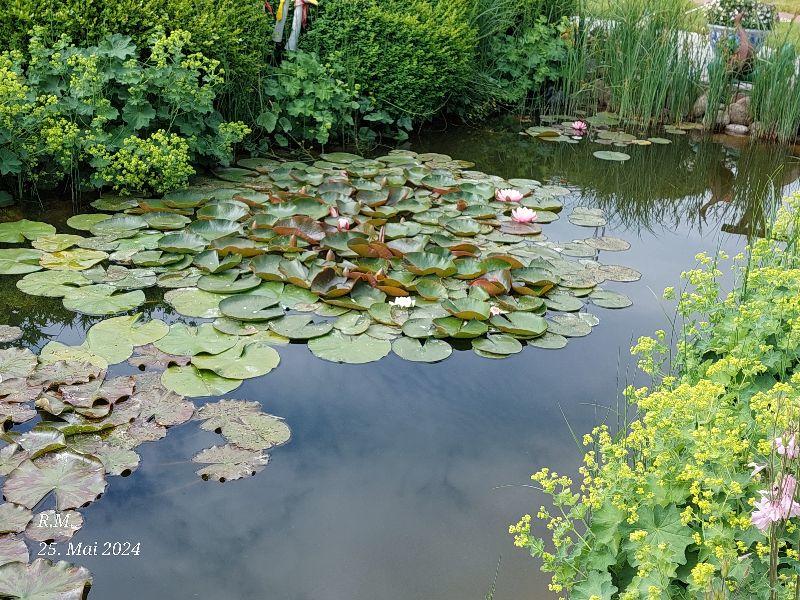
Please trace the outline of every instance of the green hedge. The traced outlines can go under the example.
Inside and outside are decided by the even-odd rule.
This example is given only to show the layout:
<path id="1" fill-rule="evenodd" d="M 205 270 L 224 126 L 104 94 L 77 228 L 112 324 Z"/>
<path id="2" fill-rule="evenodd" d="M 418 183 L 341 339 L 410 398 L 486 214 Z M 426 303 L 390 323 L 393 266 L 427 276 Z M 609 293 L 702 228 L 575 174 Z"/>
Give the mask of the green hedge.
<path id="1" fill-rule="evenodd" d="M 317 53 L 323 62 L 340 63 L 353 84 L 359 84 L 363 93 L 373 96 L 377 107 L 395 115 L 407 115 L 417 122 L 437 113 L 451 97 L 460 93 L 469 82 L 476 44 L 476 32 L 469 19 L 472 0 L 411 0 L 404 2 L 389 0 L 324 0 L 315 12 L 311 26 L 301 42 L 303 48 Z"/>
<path id="2" fill-rule="evenodd" d="M 179 29 L 191 33 L 192 47 L 186 50 L 202 52 L 206 57 L 220 61 L 226 83 L 221 92 L 222 108 L 228 117 L 252 120 L 252 100 L 258 82 L 268 65 L 272 49 L 270 39 L 273 23 L 272 17 L 264 14 L 262 0 L 8 0 L 0 14 L 0 50 L 27 48 L 29 36 L 35 27 L 43 28 L 41 37 L 54 41 L 64 33 L 77 44 L 84 46 L 98 43 L 109 34 L 129 35 L 138 47 L 147 48 L 152 37 L 161 29 L 167 33 Z"/>

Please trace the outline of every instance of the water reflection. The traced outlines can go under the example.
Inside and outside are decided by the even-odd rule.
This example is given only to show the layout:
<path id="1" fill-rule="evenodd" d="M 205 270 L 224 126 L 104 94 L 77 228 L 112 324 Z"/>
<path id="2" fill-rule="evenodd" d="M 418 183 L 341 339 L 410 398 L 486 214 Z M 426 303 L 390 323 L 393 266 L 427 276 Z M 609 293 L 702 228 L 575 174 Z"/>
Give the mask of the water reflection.
<path id="1" fill-rule="evenodd" d="M 129 478 L 111 478 L 106 495 L 84 511 L 86 524 L 74 541 L 139 541 L 142 549 L 140 557 L 86 557 L 74 560 L 93 570 L 95 584 L 90 599 L 134 600 L 142 597 L 213 600 L 460 600 L 484 597 L 502 556 L 495 599 L 547 598 L 546 582 L 534 563 L 513 547 L 506 526 L 521 513 L 535 510 L 543 499 L 522 485 L 535 468 L 546 464 L 566 473 L 575 470 L 579 456 L 566 422 L 577 432 L 589 431 L 617 402 L 619 388 L 635 378 L 627 347 L 638 337 L 664 325 L 664 309 L 656 296 L 661 288 L 675 283 L 696 252 L 720 247 L 732 253 L 744 246 L 744 233 L 762 224 L 771 197 L 796 185 L 797 164 L 785 149 L 732 146 L 687 137 L 665 147 L 630 148 L 632 159 L 622 166 L 593 159 L 590 145 L 566 146 L 538 143 L 513 134 L 454 131 L 415 142 L 419 151 L 438 151 L 475 162 L 480 170 L 505 176 L 567 182 L 573 190 L 566 203 L 601 205 L 611 217 L 605 232 L 633 242 L 623 261 L 645 274 L 641 282 L 615 287 L 632 297 L 635 306 L 622 311 L 592 308 L 602 322 L 588 338 L 572 340 L 564 351 L 529 350 L 500 362 L 460 351 L 439 365 L 410 364 L 391 356 L 370 366 L 336 365 L 315 359 L 303 344 L 281 348 L 281 365 L 264 379 L 247 381 L 230 397 L 259 400 L 266 411 L 286 417 L 294 431 L 292 443 L 274 452 L 270 466 L 255 478 L 223 485 L 199 481 L 189 460 L 195 452 L 221 440 L 190 423 L 172 430 L 164 440 L 141 446 L 142 466 Z M 23 327 L 26 344 L 39 347 L 51 339 L 77 345 L 96 318 L 78 317 L 62 309 L 60 301 L 22 295 L 6 277 L 0 279 L 0 307 L 9 322 Z M 594 233 L 562 219 L 546 227 L 555 239 L 577 239 Z M 145 306 L 154 316 L 169 317 L 156 302 Z M 602 253 L 600 260 L 614 263 L 622 257 Z"/>

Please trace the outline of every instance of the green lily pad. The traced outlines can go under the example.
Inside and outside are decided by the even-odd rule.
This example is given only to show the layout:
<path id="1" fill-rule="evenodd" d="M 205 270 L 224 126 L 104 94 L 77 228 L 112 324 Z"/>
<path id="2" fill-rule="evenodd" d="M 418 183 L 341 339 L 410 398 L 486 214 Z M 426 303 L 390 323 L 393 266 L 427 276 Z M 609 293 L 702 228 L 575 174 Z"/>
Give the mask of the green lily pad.
<path id="1" fill-rule="evenodd" d="M 70 248 L 87 238 L 81 236 L 69 234 L 55 234 L 45 235 L 37 238 L 32 242 L 32 246 L 37 249 L 47 252 L 58 252 Z"/>
<path id="2" fill-rule="evenodd" d="M 551 333 L 567 337 L 582 337 L 591 333 L 591 325 L 577 315 L 570 313 L 565 314 L 559 314 L 554 316 L 548 320 L 548 329 Z"/>
<path id="3" fill-rule="evenodd" d="M 23 219 L 18 221 L 0 223 L 0 243 L 21 243 L 27 240 L 35 240 L 41 237 L 51 235 L 56 233 L 56 229 L 51 224 Z"/>
<path id="4" fill-rule="evenodd" d="M 79 287 L 70 290 L 64 295 L 63 304 L 66 309 L 85 314 L 102 316 L 129 311 L 143 304 L 145 300 L 144 293 L 140 290 L 121 293 L 113 285 L 99 284 Z"/>
<path id="5" fill-rule="evenodd" d="M 561 335 L 549 331 L 541 336 L 532 339 L 527 342 L 530 345 L 538 348 L 549 349 L 559 349 L 564 348 L 567 344 L 567 338 Z"/>
<path id="6" fill-rule="evenodd" d="M 329 334 L 333 328 L 333 324 L 328 322 L 313 322 L 312 317 L 305 315 L 287 315 L 270 322 L 270 327 L 275 333 L 291 339 L 295 339 L 308 340 Z"/>
<path id="7" fill-rule="evenodd" d="M 427 362 L 429 363 L 438 362 L 449 357 L 452 352 L 452 347 L 446 341 L 435 339 L 428 339 L 422 342 L 418 339 L 404 336 L 396 339 L 392 343 L 391 347 L 393 352 L 405 360 L 416 362 Z"/>
<path id="8" fill-rule="evenodd" d="M 115 364 L 125 361 L 132 355 L 134 347 L 153 343 L 161 339 L 170 332 L 170 328 L 161 320 L 141 321 L 141 314 L 135 314 L 106 319 L 92 326 L 86 334 L 85 346 L 93 353 L 104 358 L 110 364 Z"/>
<path id="9" fill-rule="evenodd" d="M 436 335 L 439 337 L 450 337 L 458 339 L 466 339 L 478 337 L 485 334 L 488 330 L 488 326 L 485 321 L 471 320 L 466 321 L 455 317 L 442 317 L 433 319 L 433 323 L 436 328 Z"/>
<path id="10" fill-rule="evenodd" d="M 171 325 L 167 334 L 154 342 L 155 347 L 165 353 L 178 356 L 194 356 L 202 353 L 207 354 L 219 354 L 234 347 L 238 340 L 238 336 L 222 333 L 209 323 L 203 323 L 196 327 L 180 323 Z"/>
<path id="11" fill-rule="evenodd" d="M 43 269 L 39 262 L 44 253 L 41 250 L 21 248 L 15 248 L 13 249 L 0 249 L 0 275 L 11 275 L 31 273 Z"/>
<path id="12" fill-rule="evenodd" d="M 171 366 L 161 375 L 161 382 L 164 387 L 181 395 L 191 397 L 217 396 L 229 393 L 241 385 L 242 380 L 224 378 L 211 371 L 200 370 L 193 366 Z"/>
<path id="13" fill-rule="evenodd" d="M 50 297 L 62 297 L 77 287 L 89 284 L 90 280 L 80 273 L 71 271 L 40 271 L 27 274 L 16 283 L 16 287 L 26 294 L 37 296 Z"/>
<path id="14" fill-rule="evenodd" d="M 257 377 L 266 374 L 279 365 L 280 356 L 273 348 L 266 344 L 257 342 L 245 343 L 238 344 L 230 349 L 215 355 L 198 354 L 192 358 L 192 362 L 197 368 L 212 371 L 221 376 L 230 379 L 243 379 Z"/>
<path id="15" fill-rule="evenodd" d="M 549 328 L 544 318 L 529 312 L 513 312 L 506 314 L 493 316 L 490 320 L 490 324 L 497 329 L 503 332 L 518 336 L 529 338 L 541 335 Z"/>
<path id="16" fill-rule="evenodd" d="M 172 289 L 165 293 L 164 300 L 168 303 L 180 314 L 185 316 L 203 318 L 213 318 L 221 316 L 219 309 L 219 304 L 226 296 L 189 287 L 185 288 Z"/>
<path id="17" fill-rule="evenodd" d="M 504 334 L 491 334 L 484 338 L 477 338 L 472 340 L 472 348 L 482 356 L 491 355 L 488 357 L 500 356 L 504 356 L 518 353 L 522 351 L 522 344 L 515 338 L 510 335 Z"/>
<path id="18" fill-rule="evenodd" d="M 618 309 L 625 308 L 632 305 L 633 303 L 629 297 L 621 293 L 607 290 L 594 290 L 589 296 L 589 297 L 595 305 L 612 309 Z"/>
<path id="19" fill-rule="evenodd" d="M 314 355 L 322 359 L 334 362 L 353 364 L 363 364 L 379 360 L 387 355 L 392 349 L 391 343 L 387 340 L 378 339 L 367 334 L 349 336 L 337 331 L 332 331 L 326 335 L 312 339 L 308 343 L 309 348 Z"/>
<path id="20" fill-rule="evenodd" d="M 197 234 L 183 231 L 179 233 L 170 233 L 163 236 L 158 243 L 158 247 L 165 252 L 180 254 L 196 254 L 206 249 L 207 243 L 206 239 Z"/>
<path id="21" fill-rule="evenodd" d="M 266 321 L 286 315 L 284 309 L 278 306 L 279 297 L 267 296 L 254 294 L 252 295 L 238 295 L 222 300 L 219 305 L 220 312 L 227 317 L 247 322 L 255 322 Z"/>

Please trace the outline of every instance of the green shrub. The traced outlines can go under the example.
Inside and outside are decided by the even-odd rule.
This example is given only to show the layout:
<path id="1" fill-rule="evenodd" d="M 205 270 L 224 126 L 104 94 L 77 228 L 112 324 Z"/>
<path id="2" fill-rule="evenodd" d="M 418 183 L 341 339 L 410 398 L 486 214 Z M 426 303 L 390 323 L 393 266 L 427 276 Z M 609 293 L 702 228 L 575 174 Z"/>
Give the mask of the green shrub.
<path id="1" fill-rule="evenodd" d="M 468 23 L 470 0 L 411 0 L 407 2 L 368 0 L 327 0 L 320 4 L 309 30 L 301 41 L 303 47 L 318 54 L 322 61 L 340 65 L 349 76 L 351 84 L 359 84 L 368 98 L 372 98 L 376 109 L 395 117 L 405 115 L 416 121 L 421 121 L 440 111 L 452 97 L 462 92 L 470 77 L 476 39 L 475 29 Z"/>
<path id="2" fill-rule="evenodd" d="M 223 112 L 231 118 L 253 118 L 253 90 L 268 66 L 272 50 L 270 38 L 274 21 L 263 12 L 263 0 L 6 0 L 0 15 L 0 50 L 26 49 L 35 27 L 41 28 L 38 34 L 47 43 L 55 42 L 64 34 L 84 45 L 97 44 L 110 34 L 128 35 L 138 48 L 147 48 L 152 37 L 179 29 L 191 33 L 191 43 L 187 48 L 187 52 L 202 52 L 206 57 L 219 61 L 227 83 L 219 90 Z"/>
<path id="3" fill-rule="evenodd" d="M 214 107 L 216 93 L 223 83 L 217 62 L 198 53 L 186 54 L 191 35 L 177 31 L 153 41 L 147 62 L 137 60 L 137 50 L 128 37 L 116 35 L 104 39 L 97 47 L 77 48 L 65 38 L 48 48 L 37 37 L 30 41 L 26 62 L 19 51 L 0 54 L 0 182 L 19 191 L 53 187 L 66 179 L 76 194 L 82 185 L 112 185 L 129 190 L 164 190 L 185 179 L 189 162 L 226 162 L 232 157 L 232 144 L 240 141 L 249 130 L 242 123 L 225 123 Z M 156 155 L 171 147 L 177 152 L 174 165 L 164 157 L 154 156 L 150 164 L 133 169 L 141 178 L 126 171 L 125 158 L 140 160 L 149 147 Z"/>
<path id="4" fill-rule="evenodd" d="M 355 124 L 353 116 L 358 108 L 357 92 L 344 83 L 331 68 L 320 63 L 315 54 L 300 51 L 288 55 L 264 83 L 264 107 L 256 122 L 275 138 L 279 145 L 286 146 L 290 140 L 300 143 L 307 142 L 328 143 L 332 131 L 342 138 L 349 137 L 344 128 L 350 128 L 350 137 Z"/>

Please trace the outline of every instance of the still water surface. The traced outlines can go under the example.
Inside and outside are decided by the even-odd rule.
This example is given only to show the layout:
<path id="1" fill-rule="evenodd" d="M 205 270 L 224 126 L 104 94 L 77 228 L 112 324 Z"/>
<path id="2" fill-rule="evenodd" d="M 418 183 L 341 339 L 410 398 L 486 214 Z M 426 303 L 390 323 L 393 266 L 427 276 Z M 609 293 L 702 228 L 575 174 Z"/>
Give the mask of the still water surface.
<path id="1" fill-rule="evenodd" d="M 290 444 L 274 451 L 269 467 L 255 478 L 224 484 L 200 481 L 189 458 L 220 439 L 191 423 L 171 429 L 165 440 L 140 446 L 141 467 L 128 478 L 110 478 L 106 495 L 83 511 L 86 522 L 74 542 L 140 542 L 139 557 L 71 557 L 95 575 L 90 597 L 102 600 L 447 600 L 484 599 L 499 566 L 494 600 L 549 598 L 545 579 L 532 559 L 514 548 L 506 527 L 522 513 L 535 511 L 543 499 L 526 485 L 531 472 L 546 464 L 562 472 L 574 472 L 580 457 L 566 421 L 579 436 L 607 415 L 603 407 L 616 405 L 619 389 L 637 380 L 628 349 L 634 339 L 667 325 L 660 290 L 678 282 L 680 272 L 692 266 L 695 253 L 720 248 L 732 253 L 744 247 L 745 233 L 759 227 L 769 198 L 796 189 L 800 166 L 789 149 L 677 138 L 673 145 L 627 149 L 633 159 L 623 164 L 601 162 L 590 155 L 598 147 L 548 144 L 507 133 L 452 129 L 414 141 L 413 150 L 441 152 L 473 162 L 486 173 L 556 182 L 571 188 L 563 215 L 579 204 L 603 207 L 610 223 L 600 234 L 620 236 L 633 244 L 628 253 L 600 256 L 600 260 L 628 265 L 644 273 L 638 283 L 604 285 L 628 294 L 636 304 L 620 311 L 591 307 L 602 321 L 589 337 L 571 340 L 566 349 L 554 351 L 532 349 L 498 362 L 460 351 L 438 365 L 408 363 L 392 355 L 368 366 L 338 365 L 316 359 L 303 344 L 281 348 L 281 366 L 264 378 L 247 381 L 229 397 L 260 401 L 267 412 L 285 417 L 294 432 Z M 8 322 L 25 328 L 25 343 L 39 347 L 51 339 L 77 344 L 94 321 L 63 312 L 58 301 L 19 295 L 9 277 L 0 282 L 0 307 Z M 564 218 L 544 228 L 550 238 L 565 241 L 591 236 L 595 230 L 573 226 Z M 153 316 L 169 317 L 156 305 Z"/>

